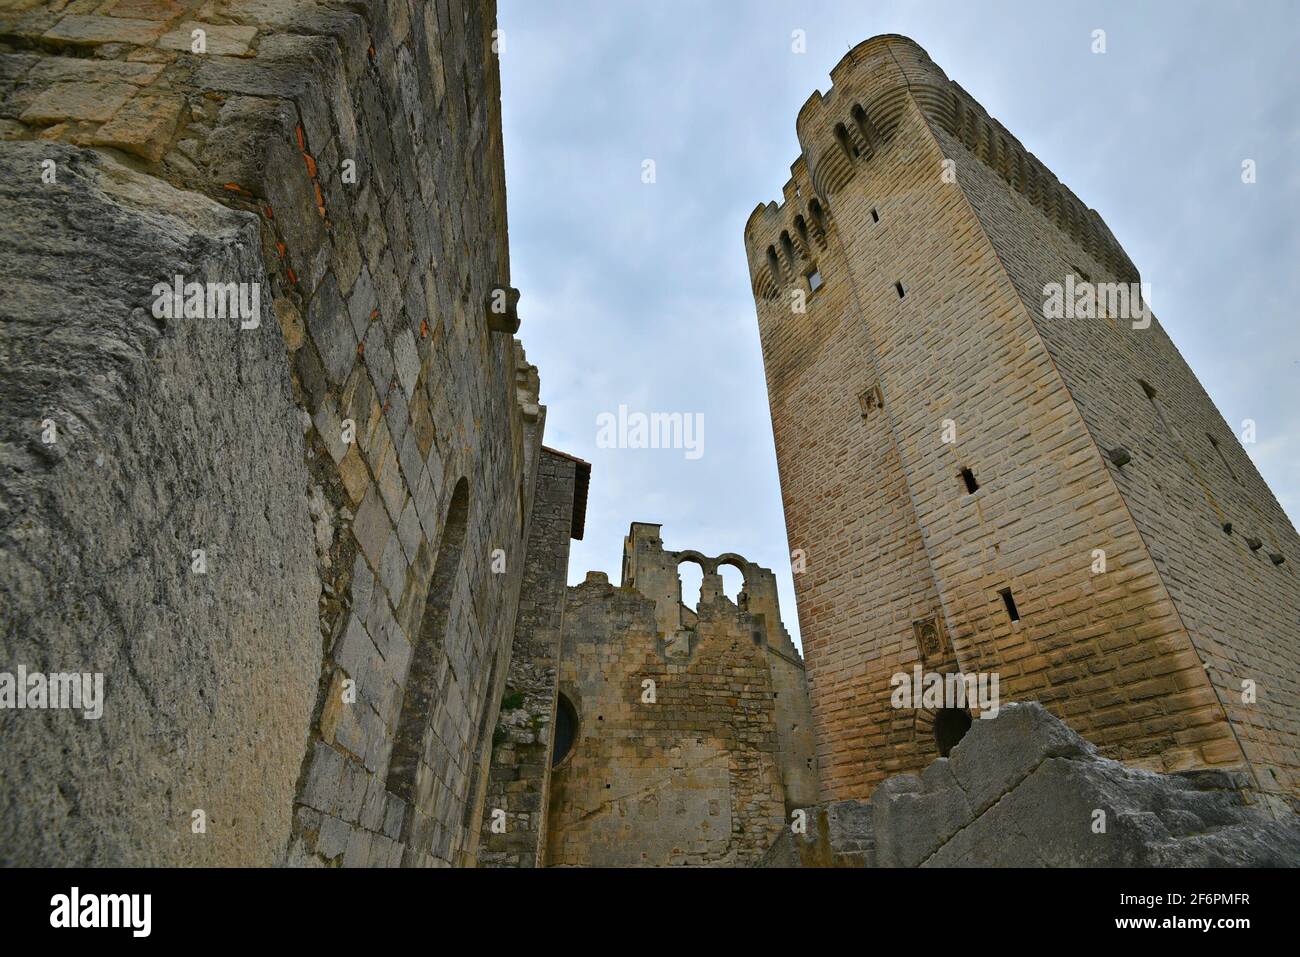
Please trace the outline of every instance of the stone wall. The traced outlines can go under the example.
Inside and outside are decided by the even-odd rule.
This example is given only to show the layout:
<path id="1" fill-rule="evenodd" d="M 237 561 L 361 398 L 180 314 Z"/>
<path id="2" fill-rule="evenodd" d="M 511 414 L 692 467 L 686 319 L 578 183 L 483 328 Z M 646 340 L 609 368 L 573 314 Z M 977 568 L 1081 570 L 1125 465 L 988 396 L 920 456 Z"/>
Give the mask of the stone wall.
<path id="1" fill-rule="evenodd" d="M 512 637 L 540 427 L 535 375 L 512 343 L 513 314 L 487 321 L 488 294 L 509 284 L 493 3 L 261 0 L 58 0 L 4 6 L 0 118 L 9 203 L 34 249 L 8 260 L 5 351 L 19 373 L 5 384 L 0 588 L 5 590 L 2 666 L 106 672 L 105 716 L 98 724 L 64 713 L 7 712 L 0 791 L 6 860 L 23 863 L 448 864 L 474 860 L 488 753 Z M 253 329 L 210 317 L 153 321 L 154 286 L 177 276 L 259 284 L 262 322 Z M 191 550 L 208 548 L 206 576 L 190 573 Z M 62 444 L 40 442 L 43 419 L 56 421 Z M 193 833 L 191 810 L 206 811 L 206 833 Z M 40 180 L 48 158 L 57 183 Z"/>
<path id="2" fill-rule="evenodd" d="M 1098 750 L 1037 704 L 1009 704 L 993 719 L 978 721 L 947 758 L 939 758 L 919 775 L 894 776 L 875 789 L 870 801 L 841 800 L 810 809 L 807 829 L 785 831 L 763 858 L 762 867 L 1292 867 L 1300 865 L 1300 817 L 1284 811 L 1278 820 L 1246 802 L 1244 774 L 1224 771 L 1191 771 L 1166 775 L 1134 768 L 1100 757 Z"/>
<path id="3" fill-rule="evenodd" d="M 892 708 L 890 677 L 919 665 L 929 671 L 998 673 L 1002 697 L 1040 701 L 1112 756 L 1163 771 L 1210 767 L 1246 768 L 1255 791 L 1295 797 L 1284 768 L 1295 756 L 1296 599 L 1291 562 L 1276 566 L 1245 540 L 1270 533 L 1282 559 L 1297 546 L 1295 533 L 1158 325 L 1143 333 L 1084 318 L 1044 331 L 1041 287 L 1050 278 L 1063 283 L 1064 262 L 1097 280 L 1136 281 L 1137 273 L 1103 224 L 906 38 L 886 36 L 861 43 L 833 69 L 831 90 L 811 96 L 796 121 L 803 150 L 781 203 L 758 207 L 746 228 L 790 543 L 806 555 L 806 571 L 795 576 L 825 796 L 862 799 L 889 774 L 923 768 L 938 754 L 934 710 Z M 1239 493 L 1224 490 L 1195 476 L 1203 466 L 1182 454 L 1135 382 L 1159 365 L 1157 386 L 1182 395 L 1177 413 L 1213 433 L 1242 482 Z M 1139 446 L 1147 434 L 1169 479 L 1145 465 L 1122 472 L 1108 457 L 1113 445 Z M 1217 522 L 1215 502 L 1233 504 L 1238 528 L 1230 537 Z M 1238 706 L 1244 677 L 1263 687 L 1260 705 Z M 1270 594 L 1255 612 L 1222 595 L 1227 581 L 1232 595 Z M 813 293 L 806 277 L 816 269 L 823 284 Z M 790 308 L 802 289 L 807 312 Z"/>
<path id="4" fill-rule="evenodd" d="M 480 866 L 541 867 L 545 845 L 553 734 L 561 638 L 564 620 L 570 540 L 580 536 L 590 465 L 551 449 L 542 450 L 531 514 L 529 538 L 509 670 L 493 740 L 491 766 L 479 852 Z"/>

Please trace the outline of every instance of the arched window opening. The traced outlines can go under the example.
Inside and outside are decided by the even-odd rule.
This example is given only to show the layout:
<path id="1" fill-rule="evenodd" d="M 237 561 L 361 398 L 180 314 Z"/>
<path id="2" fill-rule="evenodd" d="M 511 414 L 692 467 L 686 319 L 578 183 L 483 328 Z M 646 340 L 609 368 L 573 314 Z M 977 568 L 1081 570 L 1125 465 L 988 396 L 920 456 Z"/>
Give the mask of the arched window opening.
<path id="1" fill-rule="evenodd" d="M 699 602 L 703 576 L 703 569 L 697 562 L 687 560 L 679 564 L 678 569 L 679 578 L 681 582 L 681 600 L 683 605 L 693 611 L 697 610 Z"/>
<path id="2" fill-rule="evenodd" d="M 815 198 L 809 202 L 809 212 L 817 229 L 823 233 L 825 232 L 825 216 L 820 202 Z"/>
<path id="3" fill-rule="evenodd" d="M 771 273 L 773 281 L 779 285 L 782 280 L 782 271 L 778 257 L 774 246 L 769 246 L 767 252 L 768 265 Z"/>
<path id="4" fill-rule="evenodd" d="M 972 725 L 970 712 L 963 708 L 943 708 L 936 713 L 934 725 L 934 737 L 940 756 L 947 757 L 951 751 L 961 740 Z"/>
<path id="5" fill-rule="evenodd" d="M 790 275 L 798 275 L 798 268 L 796 254 L 791 237 L 787 231 L 782 231 L 780 238 L 781 247 L 789 267 Z"/>
<path id="6" fill-rule="evenodd" d="M 432 722 L 442 689 L 436 687 L 445 645 L 455 582 L 460 568 L 465 541 L 469 508 L 467 479 L 461 478 L 455 487 L 445 520 L 432 575 L 427 592 L 418 635 L 411 659 L 391 755 L 386 787 L 388 791 L 410 803 L 414 803 L 418 765 L 422 758 L 425 732 Z"/>
<path id="7" fill-rule="evenodd" d="M 851 142 L 846 128 L 843 123 L 838 123 L 834 130 L 834 134 L 846 158 L 851 161 L 858 157 L 859 153 L 857 146 Z"/>
<path id="8" fill-rule="evenodd" d="M 740 604 L 740 594 L 744 588 L 744 576 L 741 570 L 731 565 L 722 564 L 717 568 L 723 583 L 723 592 L 733 603 Z"/>
<path id="9" fill-rule="evenodd" d="M 851 115 L 862 139 L 866 142 L 874 147 L 876 140 L 875 131 L 863 108 L 859 105 L 855 104 L 851 111 Z"/>
<path id="10" fill-rule="evenodd" d="M 559 692 L 557 700 L 551 766 L 555 768 L 559 767 L 570 754 L 578 738 L 579 720 L 576 708 L 565 694 Z"/>
<path id="11" fill-rule="evenodd" d="M 810 247 L 809 235 L 806 221 L 802 215 L 797 215 L 794 221 L 795 228 L 798 235 L 805 248 Z"/>

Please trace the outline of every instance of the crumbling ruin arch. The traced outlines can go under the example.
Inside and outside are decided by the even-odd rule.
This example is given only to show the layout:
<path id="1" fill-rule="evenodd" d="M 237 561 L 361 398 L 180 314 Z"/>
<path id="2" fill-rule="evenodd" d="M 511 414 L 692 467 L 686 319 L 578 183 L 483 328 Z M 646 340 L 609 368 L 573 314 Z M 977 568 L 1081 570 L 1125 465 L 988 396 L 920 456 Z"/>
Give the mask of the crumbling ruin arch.
<path id="1" fill-rule="evenodd" d="M 746 592 L 749 584 L 750 574 L 750 567 L 748 562 L 739 556 L 732 553 L 727 553 L 715 559 L 715 567 L 722 582 L 722 593 L 739 608 L 744 608 Z M 738 585 L 725 573 L 727 569 L 738 573 L 740 580 Z"/>
<path id="2" fill-rule="evenodd" d="M 712 561 L 697 551 L 688 550 L 673 554 L 678 581 L 678 598 L 681 605 L 692 611 L 697 610 L 704 577 L 713 572 Z M 686 582 L 683 581 L 681 570 L 682 564 L 694 564 L 700 567 L 700 586 L 694 590 L 694 602 L 688 602 Z"/>

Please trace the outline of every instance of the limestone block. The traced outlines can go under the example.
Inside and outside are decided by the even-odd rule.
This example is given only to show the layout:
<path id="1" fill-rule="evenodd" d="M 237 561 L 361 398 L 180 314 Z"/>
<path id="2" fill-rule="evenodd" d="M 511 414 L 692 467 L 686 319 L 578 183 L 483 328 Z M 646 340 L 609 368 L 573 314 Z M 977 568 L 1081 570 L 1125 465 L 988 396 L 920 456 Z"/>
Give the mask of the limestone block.
<path id="1" fill-rule="evenodd" d="M 137 92 L 131 83 L 118 81 L 104 82 L 71 81 L 55 84 L 39 94 L 20 116 L 22 122 L 35 124 L 64 120 L 107 121 Z"/>

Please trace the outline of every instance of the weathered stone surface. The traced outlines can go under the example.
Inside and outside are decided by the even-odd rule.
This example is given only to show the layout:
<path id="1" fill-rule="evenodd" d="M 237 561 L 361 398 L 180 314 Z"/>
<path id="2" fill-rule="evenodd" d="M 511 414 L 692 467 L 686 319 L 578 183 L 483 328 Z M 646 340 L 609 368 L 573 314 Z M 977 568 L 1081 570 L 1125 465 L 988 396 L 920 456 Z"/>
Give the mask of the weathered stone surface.
<path id="1" fill-rule="evenodd" d="M 1246 804 L 1245 777 L 1224 772 L 1163 775 L 1105 759 L 1037 703 L 1004 705 L 997 719 L 976 721 L 948 758 L 935 761 L 920 777 L 900 775 L 881 782 L 869 802 L 841 802 L 812 809 L 807 835 L 783 835 L 765 856 L 762 866 L 1001 867 L 1113 867 L 1300 866 L 1300 818 L 1286 810 L 1273 817 L 1260 807 Z M 856 823 L 854 832 L 832 826 L 833 815 Z M 998 761 L 995 756 L 1014 750 L 1014 758 Z M 978 787 L 978 800 L 969 791 L 967 781 Z"/>
<path id="2" fill-rule="evenodd" d="M 153 285 L 179 273 L 194 281 L 266 282 L 255 219 L 128 170 L 102 155 L 57 144 L 0 143 L 0 204 L 6 225 L 0 244 L 0 318 L 7 370 L 0 386 L 0 668 L 104 673 L 104 717 L 91 722 L 72 712 L 0 710 L 0 860 L 7 864 L 274 864 L 282 859 L 320 663 L 316 605 L 319 593 L 306 500 L 302 440 L 277 325 L 263 295 L 259 328 L 241 331 L 237 320 L 152 318 Z M 33 190 L 30 172 L 46 157 L 57 161 L 58 182 Z M 191 813 L 206 812 L 208 834 L 191 834 Z M 59 441 L 43 445 L 41 423 L 55 422 Z M 194 549 L 206 551 L 206 574 L 191 570 Z"/>
<path id="3" fill-rule="evenodd" d="M 39 94 L 19 117 L 25 123 L 42 123 L 68 119 L 76 120 L 103 121 L 110 119 L 136 92 L 135 87 L 127 82 L 99 82 L 73 81 L 54 84 Z"/>
<path id="4" fill-rule="evenodd" d="M 120 109 L 96 133 L 93 140 L 96 144 L 120 148 L 154 162 L 162 158 L 169 144 L 185 102 L 177 96 L 141 94 L 130 100 Z"/>
<path id="5" fill-rule="evenodd" d="M 146 19 L 85 15 L 69 15 L 62 18 L 44 34 L 44 39 L 77 45 L 93 45 L 111 43 L 125 43 L 146 44 L 151 43 L 162 33 L 163 25 Z"/>
<path id="6" fill-rule="evenodd" d="M 792 828 L 786 828 L 755 866 L 770 868 L 816 867 L 875 867 L 873 818 L 870 803 L 857 801 L 838 801 L 806 808 L 806 829 L 797 832 Z"/>
<path id="7" fill-rule="evenodd" d="M 203 31 L 204 55 L 245 56 L 250 53 L 250 44 L 257 33 L 256 26 L 226 26 L 188 21 L 181 24 L 158 39 L 158 47 L 191 52 L 196 42 L 196 31 Z"/>

